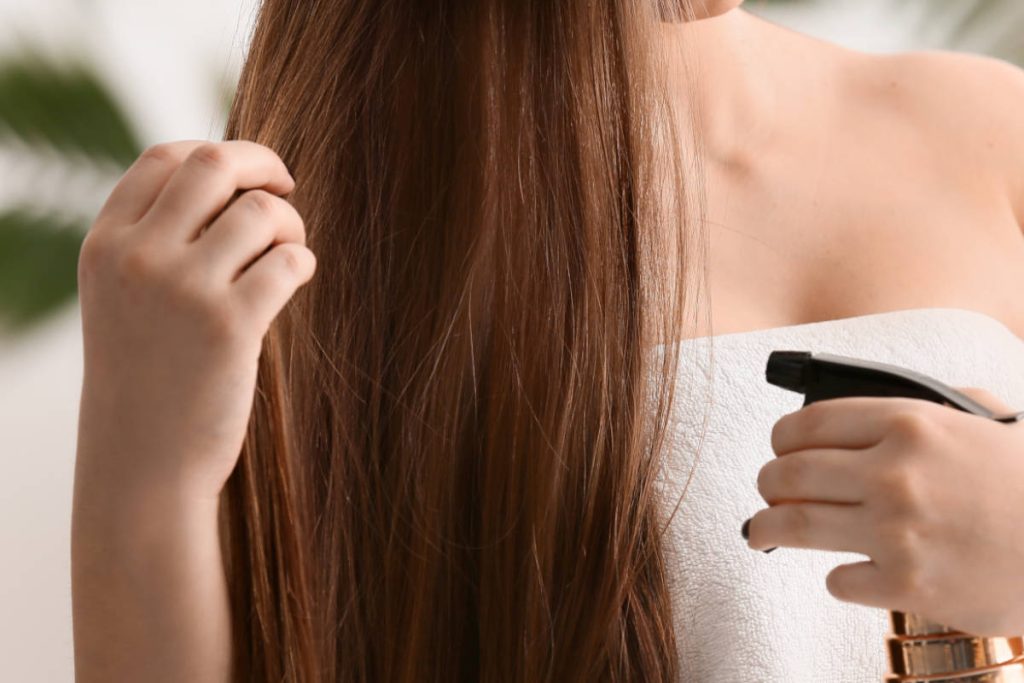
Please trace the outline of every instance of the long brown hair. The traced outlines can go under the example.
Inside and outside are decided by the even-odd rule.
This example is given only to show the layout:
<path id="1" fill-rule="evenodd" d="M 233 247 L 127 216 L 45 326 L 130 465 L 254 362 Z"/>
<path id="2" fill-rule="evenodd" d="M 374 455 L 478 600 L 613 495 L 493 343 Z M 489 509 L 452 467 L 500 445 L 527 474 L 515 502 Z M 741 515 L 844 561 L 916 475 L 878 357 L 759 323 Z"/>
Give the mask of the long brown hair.
<path id="1" fill-rule="evenodd" d="M 659 21 L 682 7 L 656 7 L 652 0 L 263 0 L 224 137 L 255 140 L 279 152 L 298 181 L 289 199 L 303 215 L 319 272 L 290 302 L 265 337 L 250 430 L 223 499 L 222 534 L 232 598 L 236 681 L 675 681 L 679 671 L 664 547 L 665 508 L 656 481 L 677 356 L 651 354 L 653 343 L 675 338 L 691 288 L 675 285 L 692 269 L 692 192 L 684 176 L 656 44 Z"/>

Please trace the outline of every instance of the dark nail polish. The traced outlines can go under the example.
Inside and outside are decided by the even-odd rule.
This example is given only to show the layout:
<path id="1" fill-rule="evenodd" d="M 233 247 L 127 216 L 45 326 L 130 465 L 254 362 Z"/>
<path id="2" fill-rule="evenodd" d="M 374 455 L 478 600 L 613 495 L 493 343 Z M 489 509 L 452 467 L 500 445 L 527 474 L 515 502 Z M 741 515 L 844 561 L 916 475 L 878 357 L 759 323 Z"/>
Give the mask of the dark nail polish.
<path id="1" fill-rule="evenodd" d="M 749 518 L 743 522 L 741 529 L 741 534 L 744 539 L 749 540 L 749 529 L 750 523 L 752 518 Z M 761 551 L 767 554 L 773 551 L 778 547 L 772 547 Z"/>

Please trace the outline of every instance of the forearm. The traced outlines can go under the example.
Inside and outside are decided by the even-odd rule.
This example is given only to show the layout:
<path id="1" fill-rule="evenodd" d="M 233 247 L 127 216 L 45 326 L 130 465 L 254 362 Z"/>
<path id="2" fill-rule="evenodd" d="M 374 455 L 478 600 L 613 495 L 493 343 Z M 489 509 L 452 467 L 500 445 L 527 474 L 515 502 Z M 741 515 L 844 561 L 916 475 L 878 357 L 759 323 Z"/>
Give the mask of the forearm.
<path id="1" fill-rule="evenodd" d="M 227 589 L 218 535 L 216 499 L 192 497 L 175 485 L 145 486 L 119 484 L 115 488 L 106 483 L 106 477 L 91 476 L 86 463 L 76 463 L 71 546 L 73 625 L 76 683 L 143 681 L 155 683 L 226 683 L 230 673 L 230 620 Z"/>

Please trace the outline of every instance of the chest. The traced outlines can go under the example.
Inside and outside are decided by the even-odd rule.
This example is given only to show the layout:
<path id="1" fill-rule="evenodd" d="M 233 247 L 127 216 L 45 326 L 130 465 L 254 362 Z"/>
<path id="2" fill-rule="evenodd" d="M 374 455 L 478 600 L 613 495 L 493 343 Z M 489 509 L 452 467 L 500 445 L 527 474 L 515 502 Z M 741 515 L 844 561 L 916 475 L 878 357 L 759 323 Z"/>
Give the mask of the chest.
<path id="1" fill-rule="evenodd" d="M 897 193 L 874 180 L 856 179 L 861 191 L 851 192 L 851 185 L 824 180 L 761 187 L 720 178 L 710 182 L 708 195 L 709 297 L 714 335 L 914 308 L 953 307 L 976 310 L 994 316 L 1024 339 L 1024 235 L 1005 203 L 944 195 L 935 188 L 922 187 Z"/>

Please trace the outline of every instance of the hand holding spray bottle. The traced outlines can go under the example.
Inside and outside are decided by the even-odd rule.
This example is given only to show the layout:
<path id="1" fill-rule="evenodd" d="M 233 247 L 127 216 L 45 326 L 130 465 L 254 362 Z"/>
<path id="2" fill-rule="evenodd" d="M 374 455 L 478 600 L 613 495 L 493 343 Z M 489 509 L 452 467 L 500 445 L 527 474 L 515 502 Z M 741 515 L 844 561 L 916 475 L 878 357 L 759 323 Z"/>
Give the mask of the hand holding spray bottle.
<path id="1" fill-rule="evenodd" d="M 884 683 L 1024 683 L 1024 637 L 980 637 L 956 630 L 914 614 L 890 611 L 891 632 L 886 638 L 889 672 Z M 897 366 L 827 353 L 776 350 L 770 354 L 766 369 L 766 380 L 770 383 L 805 395 L 804 407 L 818 400 L 851 396 L 905 397 L 927 400 L 1007 424 L 1024 420 L 1024 412 L 998 415 L 962 392 L 923 374 Z"/>

